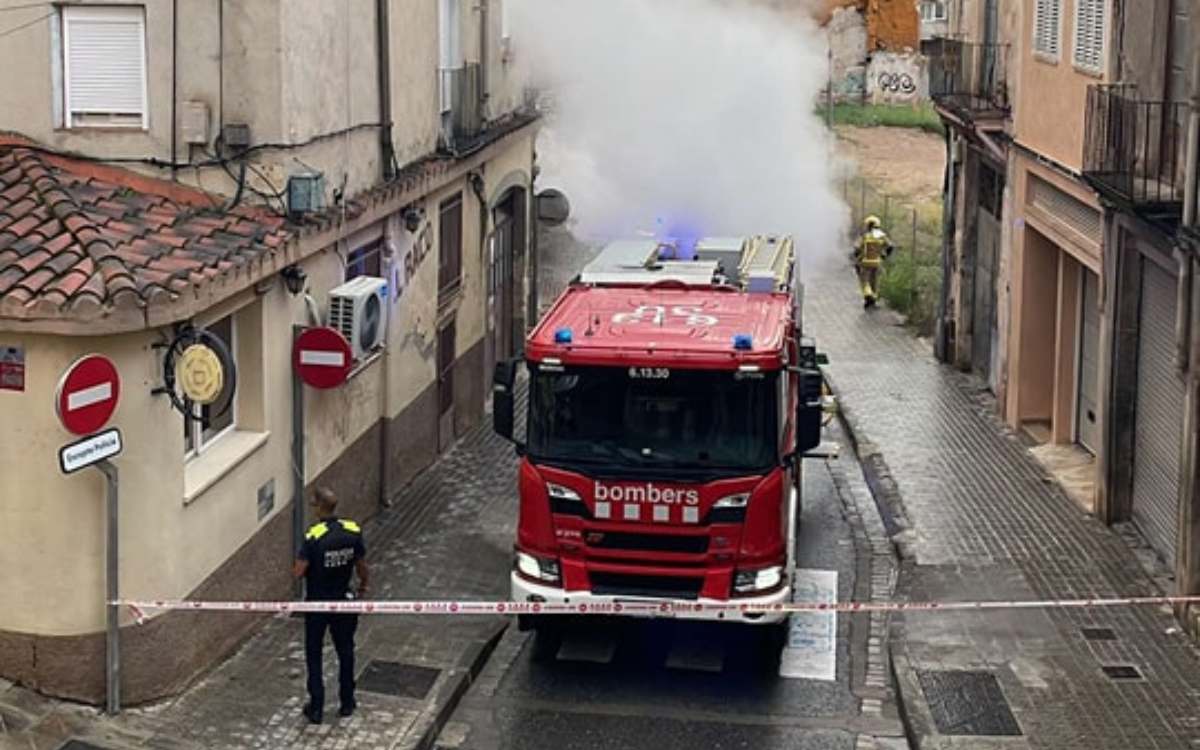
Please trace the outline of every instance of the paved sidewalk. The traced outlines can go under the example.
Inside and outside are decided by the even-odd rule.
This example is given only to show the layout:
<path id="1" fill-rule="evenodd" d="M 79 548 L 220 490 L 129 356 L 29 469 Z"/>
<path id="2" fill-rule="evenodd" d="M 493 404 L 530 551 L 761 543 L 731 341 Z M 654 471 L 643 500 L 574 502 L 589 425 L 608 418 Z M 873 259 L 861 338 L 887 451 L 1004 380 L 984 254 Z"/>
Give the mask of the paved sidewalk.
<path id="1" fill-rule="evenodd" d="M 508 622 L 505 618 L 460 619 L 378 616 L 361 618 L 358 637 L 359 711 L 349 721 L 337 717 L 336 664 L 332 646 L 327 643 L 325 664 L 327 699 L 325 724 L 313 728 L 299 714 L 305 698 L 302 620 L 285 616 L 272 618 L 230 659 L 179 698 L 153 706 L 128 709 L 115 719 L 99 716 L 95 709 L 54 701 L 0 682 L 0 748 L 56 750 L 73 737 L 105 749 L 146 748 L 169 750 L 315 749 L 320 748 L 390 750 L 432 741 L 454 703 L 480 669 Z M 440 461 L 407 487 L 391 506 L 365 528 L 376 596 L 382 599 L 500 598 L 507 594 L 514 518 L 515 461 L 511 446 L 492 433 L 490 422 L 480 425 Z M 373 661 L 398 663 L 389 682 L 400 690 L 399 696 L 367 691 L 361 676 Z"/>
<path id="2" fill-rule="evenodd" d="M 806 325 L 830 359 L 829 378 L 852 430 L 885 519 L 906 558 L 899 593 L 913 600 L 948 600 L 1100 597 L 1159 593 L 1122 536 L 1079 511 L 996 416 L 995 404 L 978 380 L 937 364 L 928 346 L 901 327 L 898 316 L 886 310 L 863 311 L 849 267 L 806 268 Z M 911 613 L 892 619 L 892 661 L 908 719 L 920 747 L 1136 748 L 1200 748 L 1200 658 L 1167 607 L 975 613 Z M 1139 677 L 1115 681 L 1101 669 L 1107 666 L 1133 666 Z"/>

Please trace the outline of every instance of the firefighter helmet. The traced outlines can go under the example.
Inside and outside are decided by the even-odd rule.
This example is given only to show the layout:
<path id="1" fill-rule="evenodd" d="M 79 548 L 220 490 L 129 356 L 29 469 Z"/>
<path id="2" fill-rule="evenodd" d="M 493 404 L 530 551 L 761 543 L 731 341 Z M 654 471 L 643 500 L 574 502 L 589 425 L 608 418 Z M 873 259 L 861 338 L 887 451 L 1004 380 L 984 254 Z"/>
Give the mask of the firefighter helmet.
<path id="1" fill-rule="evenodd" d="M 881 222 L 879 218 L 873 215 L 869 215 L 864 220 L 864 228 L 869 231 L 880 228 Z"/>

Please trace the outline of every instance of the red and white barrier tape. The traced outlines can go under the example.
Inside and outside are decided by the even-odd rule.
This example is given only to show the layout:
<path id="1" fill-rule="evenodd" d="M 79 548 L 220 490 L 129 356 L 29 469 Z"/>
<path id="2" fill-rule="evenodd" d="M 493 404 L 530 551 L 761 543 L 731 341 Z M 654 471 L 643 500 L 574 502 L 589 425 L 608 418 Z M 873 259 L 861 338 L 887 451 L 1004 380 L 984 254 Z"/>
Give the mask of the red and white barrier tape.
<path id="1" fill-rule="evenodd" d="M 593 614 L 604 615 L 621 614 L 663 616 L 709 613 L 776 613 L 831 612 L 856 613 L 923 611 L 975 611 L 1011 609 L 1089 608 L 1200 603 L 1200 596 L 1145 596 L 1104 598 L 949 602 L 796 602 L 772 604 L 724 603 L 704 603 L 674 600 L 654 601 L 551 603 L 504 601 L 356 601 L 352 600 L 327 602 L 249 601 L 122 600 L 111 602 L 128 608 L 140 625 L 146 618 L 146 612 L 158 610 L 257 613 L 326 613 L 416 615 L 489 615 L 524 614 L 569 615 Z"/>

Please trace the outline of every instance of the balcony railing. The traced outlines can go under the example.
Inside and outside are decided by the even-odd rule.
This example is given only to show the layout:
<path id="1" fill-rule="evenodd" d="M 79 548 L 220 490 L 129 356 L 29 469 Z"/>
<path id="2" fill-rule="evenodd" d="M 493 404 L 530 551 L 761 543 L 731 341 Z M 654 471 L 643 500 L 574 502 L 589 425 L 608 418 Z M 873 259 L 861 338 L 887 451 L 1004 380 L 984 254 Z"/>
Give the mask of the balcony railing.
<path id="1" fill-rule="evenodd" d="M 1181 211 L 1184 193 L 1187 103 L 1140 100 L 1132 85 L 1092 85 L 1088 91 L 1083 162 L 1084 177 L 1100 192 L 1135 209 L 1155 213 L 1172 213 Z"/>
<path id="2" fill-rule="evenodd" d="M 961 116 L 971 119 L 989 116 L 1001 117 L 1010 110 L 1007 78 L 1008 46 L 1003 44 L 977 43 L 945 38 L 931 40 L 926 46 L 929 63 L 930 94 L 937 104 Z"/>
<path id="3" fill-rule="evenodd" d="M 452 152 L 458 152 L 470 147 L 481 135 L 485 122 L 483 100 L 481 65 L 474 63 L 459 67 L 439 70 L 439 95 L 442 113 L 443 145 Z"/>

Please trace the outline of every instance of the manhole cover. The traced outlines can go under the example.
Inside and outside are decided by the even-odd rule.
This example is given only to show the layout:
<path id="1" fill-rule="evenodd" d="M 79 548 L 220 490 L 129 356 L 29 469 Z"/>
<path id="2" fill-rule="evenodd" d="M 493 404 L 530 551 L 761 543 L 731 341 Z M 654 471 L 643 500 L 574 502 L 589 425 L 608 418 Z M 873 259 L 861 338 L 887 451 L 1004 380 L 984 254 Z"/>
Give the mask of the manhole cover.
<path id="1" fill-rule="evenodd" d="M 981 671 L 950 670 L 946 671 L 918 671 L 918 678 L 939 732 L 945 735 L 984 736 L 1018 736 L 1022 733 L 993 674 Z"/>
<path id="2" fill-rule="evenodd" d="M 1129 665 L 1110 665 L 1108 666 L 1102 666 L 1102 670 L 1106 676 L 1114 680 L 1141 680 L 1142 676 L 1138 669 Z"/>
<path id="3" fill-rule="evenodd" d="M 440 670 L 421 666 L 396 662 L 372 660 L 357 681 L 357 687 L 361 690 L 375 693 L 424 700 L 440 674 Z"/>
<path id="4" fill-rule="evenodd" d="M 98 745 L 93 744 L 76 739 L 73 739 L 60 746 L 58 750 L 108 750 L 108 749 Z"/>
<path id="5" fill-rule="evenodd" d="M 1094 641 L 1113 641 L 1117 640 L 1117 636 L 1111 628 L 1095 627 L 1082 627 L 1081 632 L 1085 640 Z"/>

